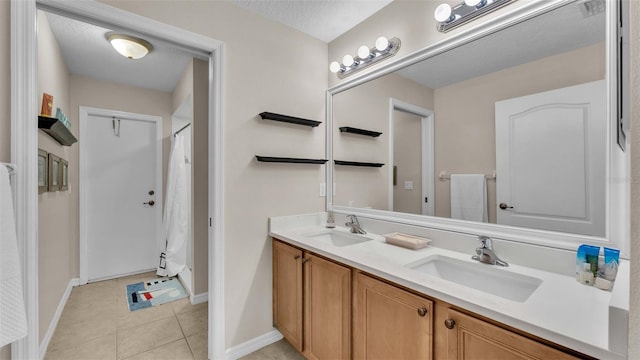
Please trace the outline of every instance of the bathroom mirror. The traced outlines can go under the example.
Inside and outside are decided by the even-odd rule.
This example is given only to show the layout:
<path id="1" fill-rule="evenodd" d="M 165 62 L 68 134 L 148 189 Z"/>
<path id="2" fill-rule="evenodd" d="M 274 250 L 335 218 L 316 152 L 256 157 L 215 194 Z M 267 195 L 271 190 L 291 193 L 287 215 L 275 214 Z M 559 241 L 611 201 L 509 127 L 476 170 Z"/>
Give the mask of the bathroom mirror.
<path id="1" fill-rule="evenodd" d="M 612 32 L 607 29 L 617 9 L 604 9 L 611 4 L 600 1 L 557 1 L 550 5 L 525 8 L 411 55 L 416 60 L 408 65 L 400 59 L 363 77 L 340 84 L 328 90 L 329 160 L 385 164 L 381 167 L 334 165 L 327 179 L 335 184 L 334 196 L 328 196 L 328 209 L 364 214 L 408 222 L 426 222 L 441 228 L 500 234 L 518 234 L 527 238 L 551 231 L 559 234 L 558 239 L 572 239 L 586 236 L 606 242 L 615 224 L 607 221 L 621 204 L 612 205 L 613 198 L 625 191 L 613 184 L 612 177 L 625 161 L 625 154 L 616 146 L 615 119 L 616 45 L 609 42 Z M 486 187 L 485 203 L 481 190 L 471 190 L 458 174 L 484 175 Z M 451 208 L 474 206 L 486 209 L 485 219 L 460 214 Z M 384 133 L 378 138 L 340 132 L 344 126 Z M 477 198 L 470 202 L 457 203 L 458 198 Z"/>

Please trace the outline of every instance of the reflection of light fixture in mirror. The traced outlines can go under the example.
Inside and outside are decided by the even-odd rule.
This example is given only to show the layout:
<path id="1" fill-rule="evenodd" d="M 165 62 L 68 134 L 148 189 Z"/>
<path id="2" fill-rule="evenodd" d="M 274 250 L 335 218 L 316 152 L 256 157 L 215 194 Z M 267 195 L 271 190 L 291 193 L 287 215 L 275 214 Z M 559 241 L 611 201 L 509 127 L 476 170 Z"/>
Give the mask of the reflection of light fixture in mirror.
<path id="1" fill-rule="evenodd" d="M 437 29 L 442 32 L 448 31 L 471 20 L 476 18 L 486 13 L 490 12 L 515 0 L 463 0 L 465 1 L 453 7 L 445 3 L 439 5 L 434 12 L 434 19 L 438 22 Z"/>
<path id="2" fill-rule="evenodd" d="M 386 37 L 381 36 L 375 40 L 374 47 L 370 48 L 364 45 L 357 49 L 357 59 L 348 54 L 344 56 L 341 63 L 337 61 L 331 62 L 329 68 L 332 73 L 336 73 L 339 79 L 341 79 L 376 62 L 392 56 L 396 54 L 400 47 L 401 43 L 398 38 L 387 39 Z"/>
<path id="3" fill-rule="evenodd" d="M 130 59 L 139 59 L 147 55 L 153 48 L 151 44 L 145 40 L 132 36 L 114 33 L 110 33 L 106 35 L 107 39 L 118 53 Z"/>

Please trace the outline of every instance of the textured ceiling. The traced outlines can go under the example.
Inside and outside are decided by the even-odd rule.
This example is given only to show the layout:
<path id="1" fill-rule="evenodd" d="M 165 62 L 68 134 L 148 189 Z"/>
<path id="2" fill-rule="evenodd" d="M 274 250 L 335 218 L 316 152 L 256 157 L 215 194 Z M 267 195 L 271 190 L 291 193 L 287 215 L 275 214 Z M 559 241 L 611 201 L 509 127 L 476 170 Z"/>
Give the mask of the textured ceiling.
<path id="1" fill-rule="evenodd" d="M 238 5 L 253 11 L 261 15 L 299 30 L 313 37 L 328 43 L 344 33 L 392 2 L 392 0 L 272 0 L 268 1 L 262 0 L 232 0 Z"/>
<path id="2" fill-rule="evenodd" d="M 89 77 L 100 80 L 167 92 L 171 92 L 174 88 L 192 57 L 190 54 L 171 47 L 158 41 L 147 39 L 154 47 L 152 52 L 142 59 L 134 60 L 128 59 L 122 56 L 115 51 L 104 36 L 111 30 L 50 13 L 45 13 L 53 33 L 59 45 L 66 65 L 71 74 Z"/>

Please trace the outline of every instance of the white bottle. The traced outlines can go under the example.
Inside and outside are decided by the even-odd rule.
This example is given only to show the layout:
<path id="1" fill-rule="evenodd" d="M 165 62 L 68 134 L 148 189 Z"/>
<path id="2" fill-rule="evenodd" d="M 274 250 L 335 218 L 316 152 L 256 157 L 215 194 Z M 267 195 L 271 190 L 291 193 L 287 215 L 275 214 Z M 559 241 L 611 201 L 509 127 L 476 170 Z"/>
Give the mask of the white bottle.
<path id="1" fill-rule="evenodd" d="M 583 263 L 583 269 L 581 273 L 579 275 L 579 282 L 586 285 L 593 285 L 594 283 L 594 275 L 592 271 L 591 273 L 591 264 L 589 263 Z"/>

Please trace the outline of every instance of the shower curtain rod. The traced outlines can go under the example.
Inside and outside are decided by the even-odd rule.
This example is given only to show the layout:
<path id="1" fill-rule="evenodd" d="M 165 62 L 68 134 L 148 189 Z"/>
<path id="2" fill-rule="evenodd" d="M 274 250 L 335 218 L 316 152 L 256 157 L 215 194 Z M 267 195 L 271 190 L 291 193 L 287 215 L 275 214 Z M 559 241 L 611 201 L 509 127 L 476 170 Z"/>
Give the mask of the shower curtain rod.
<path id="1" fill-rule="evenodd" d="M 173 134 L 174 137 L 181 132 L 191 125 L 191 123 L 189 123 L 177 131 Z"/>

